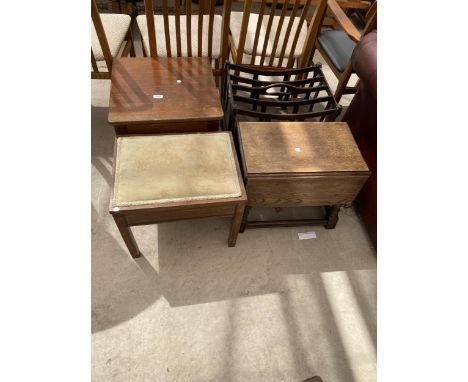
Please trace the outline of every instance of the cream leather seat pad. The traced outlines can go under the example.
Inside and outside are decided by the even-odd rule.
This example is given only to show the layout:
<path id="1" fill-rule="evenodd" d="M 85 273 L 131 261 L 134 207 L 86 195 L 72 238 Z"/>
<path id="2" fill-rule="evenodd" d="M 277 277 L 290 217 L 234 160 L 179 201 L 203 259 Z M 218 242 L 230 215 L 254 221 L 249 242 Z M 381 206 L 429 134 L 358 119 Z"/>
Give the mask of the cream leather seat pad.
<path id="1" fill-rule="evenodd" d="M 101 21 L 104 29 L 112 57 L 115 57 L 118 53 L 123 42 L 130 25 L 131 19 L 130 15 L 120 14 L 100 14 Z M 91 45 L 96 61 L 104 60 L 103 52 L 93 23 L 91 23 Z"/>
<path id="2" fill-rule="evenodd" d="M 115 179 L 113 205 L 117 207 L 161 203 L 237 197 L 242 196 L 237 174 L 235 161 L 229 134 L 223 133 L 209 133 L 207 134 L 189 134 L 131 137 L 123 137 L 117 138 Z"/>

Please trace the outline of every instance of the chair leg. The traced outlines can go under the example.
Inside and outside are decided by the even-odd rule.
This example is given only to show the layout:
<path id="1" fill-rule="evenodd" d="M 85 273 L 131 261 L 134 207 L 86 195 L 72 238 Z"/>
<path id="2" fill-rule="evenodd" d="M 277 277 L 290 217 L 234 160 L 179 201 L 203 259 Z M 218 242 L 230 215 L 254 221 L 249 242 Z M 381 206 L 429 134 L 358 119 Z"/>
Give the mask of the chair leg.
<path id="1" fill-rule="evenodd" d="M 136 57 L 136 54 L 134 45 L 133 38 L 131 30 L 131 24 L 130 27 L 128 31 L 128 37 L 129 41 L 131 44 L 130 53 L 130 57 Z"/>
<path id="2" fill-rule="evenodd" d="M 130 253 L 133 258 L 137 258 L 141 256 L 139 249 L 132 232 L 129 226 L 125 217 L 121 215 L 117 215 L 113 214 L 113 217 L 123 239 Z"/>
<path id="3" fill-rule="evenodd" d="M 245 204 L 241 203 L 236 206 L 234 214 L 232 220 L 230 232 L 228 242 L 228 246 L 230 247 L 234 247 L 236 243 L 237 238 L 241 225 L 244 213 L 245 208 Z"/>
<path id="4" fill-rule="evenodd" d="M 325 226 L 326 229 L 333 229 L 335 228 L 338 221 L 338 214 L 340 209 L 340 205 L 333 205 L 328 212 L 327 216 L 328 220 L 327 224 Z"/>
<path id="5" fill-rule="evenodd" d="M 131 25 L 127 32 L 125 38 L 125 45 L 121 55 L 121 57 L 126 57 L 130 54 L 130 57 L 136 57 L 133 40 L 131 30 Z"/>
<path id="6" fill-rule="evenodd" d="M 345 69 L 339 78 L 338 84 L 334 96 L 337 103 L 339 102 L 347 85 L 353 70 L 351 60 L 350 60 L 347 65 Z"/>
<path id="7" fill-rule="evenodd" d="M 141 42 L 142 50 L 143 57 L 147 57 L 147 54 L 146 54 L 144 45 L 143 38 L 140 32 L 140 38 Z"/>
<path id="8" fill-rule="evenodd" d="M 214 59 L 215 65 L 215 69 L 221 69 L 220 75 L 218 71 L 218 74 L 214 76 L 215 78 L 215 79 L 216 86 L 219 90 L 222 82 L 223 81 L 220 81 L 222 77 L 222 68 L 220 68 L 220 63 L 219 59 Z M 222 92 L 222 89 L 221 90 Z"/>

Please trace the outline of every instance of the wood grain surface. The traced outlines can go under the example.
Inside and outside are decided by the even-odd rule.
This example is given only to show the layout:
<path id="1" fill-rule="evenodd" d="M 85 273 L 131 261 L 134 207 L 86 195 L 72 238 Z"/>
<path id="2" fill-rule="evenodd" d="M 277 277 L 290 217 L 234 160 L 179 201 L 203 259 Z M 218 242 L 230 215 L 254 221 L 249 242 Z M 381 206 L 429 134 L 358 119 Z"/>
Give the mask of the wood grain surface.
<path id="1" fill-rule="evenodd" d="M 108 120 L 111 125 L 122 125 L 153 123 L 206 121 L 222 119 L 223 113 L 218 93 L 208 58 L 195 57 L 179 58 L 121 58 L 114 61 L 112 73 Z M 163 99 L 154 99 L 152 95 L 162 95 Z"/>
<path id="2" fill-rule="evenodd" d="M 252 206 L 279 207 L 315 206 L 336 205 L 341 205 L 353 201 L 367 179 L 368 175 L 324 175 L 322 176 L 312 176 L 299 178 L 288 176 L 269 178 L 253 178 L 248 180 L 247 185 L 248 204 Z"/>
<path id="3" fill-rule="evenodd" d="M 134 123 L 127 125 L 115 125 L 115 132 L 117 136 L 128 135 L 164 134 L 177 133 L 206 132 L 219 130 L 219 121 L 213 120 L 209 121 L 172 122 L 158 123 Z"/>
<path id="4" fill-rule="evenodd" d="M 280 174 L 297 175 L 306 174 L 317 175 L 325 173 L 361 173 L 368 174 L 369 170 L 355 142 L 347 124 L 342 122 L 239 122 L 239 135 L 242 147 L 244 167 L 249 175 L 265 175 Z"/>

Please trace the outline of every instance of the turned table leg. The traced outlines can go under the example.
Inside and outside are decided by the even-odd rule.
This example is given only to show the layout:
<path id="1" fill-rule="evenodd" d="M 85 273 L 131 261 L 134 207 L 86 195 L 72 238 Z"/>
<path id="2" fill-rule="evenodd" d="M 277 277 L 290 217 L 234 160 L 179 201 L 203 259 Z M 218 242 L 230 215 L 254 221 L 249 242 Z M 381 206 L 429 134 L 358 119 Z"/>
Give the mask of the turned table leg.
<path id="1" fill-rule="evenodd" d="M 130 253 L 133 258 L 137 258 L 141 256 L 139 249 L 132 232 L 129 226 L 125 217 L 121 215 L 112 215 L 123 239 Z"/>
<path id="2" fill-rule="evenodd" d="M 232 220 L 230 232 L 228 242 L 228 246 L 230 247 L 234 247 L 236 243 L 237 238 L 241 225 L 243 218 L 245 206 L 245 204 L 238 204 L 235 209 L 235 211 Z"/>

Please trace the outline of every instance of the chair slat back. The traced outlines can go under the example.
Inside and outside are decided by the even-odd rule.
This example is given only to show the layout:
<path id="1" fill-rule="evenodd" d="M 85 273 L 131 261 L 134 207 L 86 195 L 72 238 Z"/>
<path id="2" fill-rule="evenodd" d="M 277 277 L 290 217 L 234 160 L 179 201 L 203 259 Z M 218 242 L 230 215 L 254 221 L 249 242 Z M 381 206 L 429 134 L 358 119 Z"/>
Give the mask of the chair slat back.
<path id="1" fill-rule="evenodd" d="M 185 0 L 185 7 L 181 7 L 179 0 L 162 0 L 161 13 L 163 17 L 164 29 L 164 37 L 167 57 L 175 56 L 180 57 L 184 55 L 189 57 L 196 56 L 202 57 L 204 55 L 212 59 L 214 49 L 213 44 L 216 0 L 199 0 L 197 11 L 192 5 L 192 0 Z M 144 0 L 150 51 L 149 53 L 151 57 L 157 57 L 162 54 L 158 50 L 158 46 L 157 41 L 161 41 L 161 36 L 157 36 L 154 21 L 155 12 L 154 7 L 153 0 Z M 221 52 L 223 41 L 227 45 L 227 34 L 225 39 L 221 35 L 221 45 L 219 48 Z M 196 21 L 196 32 L 192 33 L 192 23 Z M 208 42 L 202 37 L 208 33 Z M 185 35 L 181 26 L 185 24 Z M 198 46 L 195 51 L 192 46 Z M 197 21 L 191 19 L 196 16 Z M 186 40 L 186 46 L 182 46 Z"/>
<path id="2" fill-rule="evenodd" d="M 186 38 L 187 44 L 187 48 L 188 56 L 191 57 L 192 55 L 191 31 L 191 15 L 192 13 L 191 8 L 191 4 L 192 4 L 191 0 L 186 1 L 186 24 L 187 40 Z M 168 36 L 165 37 L 168 38 Z"/>
<path id="3" fill-rule="evenodd" d="M 273 45 L 269 63 L 268 65 L 271 66 L 273 65 L 273 60 L 275 57 L 281 30 L 283 26 L 284 18 L 285 20 L 286 13 L 288 10 L 289 0 L 286 0 L 282 8 L 280 18 L 278 24 L 279 22 L 279 27 L 276 32 Z M 298 3 L 296 0 L 295 2 L 295 7 L 297 11 L 297 8 Z M 283 43 L 283 47 L 287 44 Z M 291 20 L 293 16 L 291 14 Z M 266 40 L 263 44 L 265 45 Z"/>
<path id="4" fill-rule="evenodd" d="M 174 4 L 175 27 L 176 29 L 176 39 L 177 57 L 181 57 L 182 53 L 181 48 L 181 42 L 180 21 L 180 5 L 179 1 L 175 1 Z"/>
<path id="5" fill-rule="evenodd" d="M 203 14 L 204 16 L 203 10 L 205 1 L 199 1 L 198 10 L 198 56 L 202 56 L 202 48 L 203 38 L 202 40 L 203 32 Z"/>
<path id="6" fill-rule="evenodd" d="M 211 36 L 213 35 L 213 26 L 215 10 L 215 5 L 216 1 L 214 0 L 210 0 L 209 15 L 208 35 Z M 208 56 L 212 58 L 212 42 L 213 42 L 212 38 L 208 38 Z M 227 43 L 227 37 L 226 35 L 226 39 L 225 43 Z"/>
<path id="7" fill-rule="evenodd" d="M 168 4 L 168 0 L 162 0 L 162 6 L 164 22 L 164 26 L 165 34 L 166 36 L 170 36 L 169 27 L 169 19 Z M 168 53 L 168 55 L 170 55 L 171 49 L 170 38 L 166 37 L 165 41 L 166 45 L 166 50 Z"/>
<path id="8" fill-rule="evenodd" d="M 249 64 L 254 66 L 275 67 L 293 67 L 297 58 L 296 64 L 307 65 L 308 60 L 302 56 L 312 53 L 318 31 L 317 22 L 322 19 L 326 9 L 326 0 L 244 0 L 244 6 L 239 36 L 231 36 L 230 41 L 233 53 L 233 60 L 235 64 Z M 247 35 L 253 29 L 249 27 L 253 20 L 253 13 L 258 19 L 254 37 L 249 39 Z M 308 32 L 303 46 L 298 46 L 298 42 L 304 34 L 304 27 Z M 243 58 L 247 53 L 251 56 L 249 63 Z M 311 14 L 313 9 L 310 5 L 315 5 L 312 18 Z M 312 19 L 310 24 L 306 23 L 308 19 Z M 234 44 L 236 39 L 238 43 Z"/>
<path id="9" fill-rule="evenodd" d="M 91 0 L 91 15 L 94 27 L 95 27 L 96 33 L 101 47 L 108 71 L 110 74 L 112 67 L 112 57 L 109 45 L 99 13 L 96 2 L 96 0 Z M 98 72 L 97 67 L 96 61 L 93 52 L 91 52 L 92 56 L 92 64 L 94 72 Z"/>

